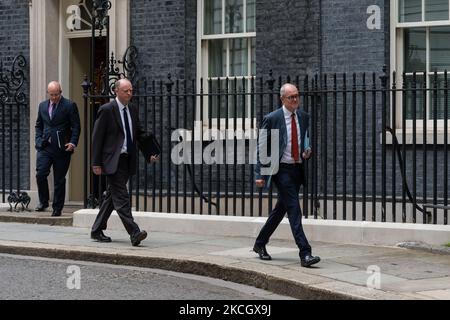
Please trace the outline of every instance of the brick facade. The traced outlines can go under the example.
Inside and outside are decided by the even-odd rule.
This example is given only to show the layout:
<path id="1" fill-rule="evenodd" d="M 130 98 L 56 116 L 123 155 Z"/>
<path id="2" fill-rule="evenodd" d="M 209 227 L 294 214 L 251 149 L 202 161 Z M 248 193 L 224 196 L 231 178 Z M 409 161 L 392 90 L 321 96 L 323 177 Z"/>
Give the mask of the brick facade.
<path id="1" fill-rule="evenodd" d="M 256 76 L 267 78 L 271 69 L 275 77 L 297 76 L 312 75 L 321 72 L 328 75 L 337 73 L 340 80 L 344 72 L 349 74 L 348 83 L 351 86 L 351 73 L 359 74 L 377 72 L 377 81 L 383 65 L 389 65 L 389 4 L 387 0 L 362 0 L 357 2 L 349 0 L 282 0 L 278 1 L 256 0 Z M 197 0 L 132 0 L 130 4 L 130 43 L 139 49 L 138 79 L 146 78 L 149 92 L 152 80 L 166 80 L 170 72 L 172 79 L 195 80 L 197 76 Z M 28 1 L 0 0 L 0 59 L 8 68 L 16 54 L 23 54 L 29 62 L 29 32 Z M 29 113 L 25 110 L 21 115 L 21 142 L 20 155 L 22 172 L 29 173 L 29 153 L 33 152 L 32 143 L 28 141 L 30 124 Z M 177 114 L 182 124 L 185 117 L 192 119 L 192 104 L 187 113 L 173 108 L 170 122 L 169 122 L 166 97 L 161 110 L 156 112 L 156 122 L 166 130 L 175 126 Z M 381 8 L 381 29 L 369 30 L 366 25 L 368 17 L 367 8 L 373 4 Z M 381 123 L 380 97 L 374 112 L 368 107 L 366 111 L 368 118 L 375 114 L 377 126 Z M 250 173 L 248 169 L 243 175 L 240 171 L 236 174 L 240 180 L 250 180 Z M 357 153 L 356 158 L 358 177 L 361 173 L 361 154 Z M 151 107 L 147 112 L 151 128 L 153 115 Z M 433 162 L 431 158 L 427 161 L 428 171 L 432 171 Z M 29 187 L 29 176 L 23 180 L 23 188 Z M 427 179 L 427 188 L 431 191 L 433 183 L 432 179 Z M 438 163 L 442 161 L 442 152 L 438 150 L 437 155 Z M 361 114 L 358 108 L 356 122 L 361 123 Z M 379 149 L 380 132 L 376 132 L 376 140 Z M 169 132 L 163 131 L 164 138 L 167 142 Z M 370 146 L 370 137 L 368 133 L 366 145 Z M 169 144 L 164 147 L 168 158 Z M 342 109 L 342 101 L 339 97 L 338 106 Z M 387 186 L 392 181 L 388 173 Z M 351 142 L 351 131 L 346 141 Z M 337 153 L 342 154 L 343 150 L 340 146 Z M 361 137 L 362 131 L 358 130 L 357 137 Z M 351 116 L 350 103 L 347 116 Z M 396 177 L 398 190 L 400 178 Z M 338 123 L 343 122 L 339 113 Z M 391 164 L 388 157 L 387 164 L 389 169 Z M 353 154 L 349 153 L 348 159 L 352 159 Z M 274 106 L 263 106 L 269 110 Z M 329 154 L 325 162 L 331 161 Z M 327 138 L 332 138 L 329 130 Z M 168 170 L 165 164 L 162 171 Z M 317 134 L 321 134 L 319 125 Z M 216 173 L 213 168 L 213 180 Z M 338 181 L 342 185 L 342 176 Z M 418 165 L 420 171 L 421 165 L 419 160 Z M 330 129 L 332 124 L 328 118 Z M 163 85 L 164 93 L 167 88 Z"/>
<path id="2" fill-rule="evenodd" d="M 3 63 L 4 76 L 8 76 L 11 80 L 11 73 L 5 70 L 11 70 L 13 62 L 16 56 L 21 55 L 25 57 L 27 65 L 24 70 L 26 81 L 20 91 L 24 93 L 28 102 L 29 96 L 29 54 L 30 50 L 29 39 L 29 8 L 28 1 L 24 0 L 15 1 L 11 0 L 0 0 L 0 63 Z M 21 175 L 21 189 L 28 189 L 30 185 L 29 168 L 29 162 L 30 146 L 33 146 L 29 142 L 29 127 L 30 123 L 28 106 L 22 106 L 18 109 L 17 105 L 13 105 L 12 110 L 13 134 L 13 167 L 10 166 L 10 132 L 11 110 L 9 105 L 2 108 L 5 113 L 5 137 L 6 141 L 5 146 L 5 157 L 0 160 L 1 166 L 3 161 L 6 168 L 6 176 L 5 183 L 9 187 L 10 174 L 12 171 L 13 184 L 13 188 L 17 190 L 17 163 L 19 163 Z M 19 117 L 20 139 L 19 155 L 17 155 L 18 143 L 17 145 L 18 123 Z M 11 90 L 9 94 L 15 94 L 17 90 Z M 9 101 L 14 101 L 14 97 L 10 97 Z M 19 157 L 20 161 L 16 161 Z"/>
<path id="3" fill-rule="evenodd" d="M 131 43 L 137 47 L 140 53 L 140 75 L 145 76 L 149 79 L 160 79 L 165 78 L 169 72 L 175 78 L 195 78 L 196 42 L 196 31 L 197 27 L 196 20 L 197 10 L 196 0 L 188 0 L 184 1 L 178 0 L 169 1 L 163 0 L 150 1 L 142 0 L 134 0 L 130 2 L 131 16 L 130 22 L 131 26 Z"/>
<path id="4" fill-rule="evenodd" d="M 318 72 L 319 62 L 319 12 L 318 1 L 307 0 L 295 1 L 279 1 L 261 0 L 256 2 L 256 53 L 257 75 L 266 77 L 272 69 L 275 76 L 297 75 Z"/>

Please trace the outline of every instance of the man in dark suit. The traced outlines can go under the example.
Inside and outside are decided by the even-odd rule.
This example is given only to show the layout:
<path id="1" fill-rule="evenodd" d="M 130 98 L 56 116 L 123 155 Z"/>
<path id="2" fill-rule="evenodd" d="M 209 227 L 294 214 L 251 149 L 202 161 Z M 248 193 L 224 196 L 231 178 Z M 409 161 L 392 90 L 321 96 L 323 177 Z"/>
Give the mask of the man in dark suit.
<path id="1" fill-rule="evenodd" d="M 129 235 L 133 246 L 138 246 L 147 236 L 147 232 L 139 229 L 132 216 L 129 194 L 126 185 L 130 176 L 136 173 L 136 145 L 141 148 L 141 143 L 146 137 L 140 126 L 138 110 L 129 104 L 132 97 L 132 83 L 127 79 L 119 79 L 115 85 L 116 99 L 100 107 L 97 120 L 94 125 L 92 140 L 93 172 L 97 175 L 106 175 L 108 184 L 107 193 L 91 230 L 91 238 L 101 242 L 111 242 L 111 238 L 104 235 L 103 230 L 107 229 L 107 222 L 113 210 L 117 212 Z M 158 156 L 152 156 L 150 161 L 158 161 Z"/>
<path id="2" fill-rule="evenodd" d="M 50 172 L 50 169 L 53 165 L 54 183 L 54 190 L 53 211 L 52 216 L 60 216 L 64 206 L 65 198 L 65 187 L 66 181 L 65 177 L 69 168 L 71 156 L 78 143 L 80 132 L 80 120 L 77 105 L 73 102 L 63 97 L 60 83 L 53 81 L 48 84 L 47 92 L 49 99 L 40 103 L 35 128 L 35 147 L 37 151 L 36 171 L 36 177 L 40 204 L 34 209 L 37 211 L 45 211 L 49 204 L 49 190 L 47 178 Z"/>
<path id="3" fill-rule="evenodd" d="M 258 160 L 255 171 L 257 187 L 269 186 L 272 178 L 278 190 L 278 197 L 277 202 L 260 232 L 255 242 L 253 250 L 257 253 L 262 260 L 271 260 L 271 256 L 267 253 L 266 246 L 270 237 L 278 226 L 287 212 L 290 225 L 296 243 L 300 251 L 301 266 L 308 267 L 319 262 L 321 258 L 312 256 L 312 251 L 302 227 L 302 216 L 299 201 L 299 188 L 305 181 L 304 162 L 311 157 L 312 153 L 309 143 L 309 114 L 299 109 L 299 91 L 293 84 L 284 84 L 281 89 L 280 95 L 283 106 L 264 117 L 261 125 L 258 146 Z M 275 161 L 275 166 L 264 166 L 268 161 L 261 161 L 262 153 L 268 149 L 272 162 Z"/>

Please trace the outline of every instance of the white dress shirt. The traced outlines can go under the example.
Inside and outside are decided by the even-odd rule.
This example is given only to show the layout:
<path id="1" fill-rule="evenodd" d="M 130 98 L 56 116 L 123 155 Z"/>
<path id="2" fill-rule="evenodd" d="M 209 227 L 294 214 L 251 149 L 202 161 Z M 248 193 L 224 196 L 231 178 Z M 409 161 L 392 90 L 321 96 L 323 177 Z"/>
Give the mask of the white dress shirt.
<path id="1" fill-rule="evenodd" d="M 120 99 L 116 98 L 116 101 L 119 107 L 119 112 L 120 114 L 123 127 L 124 137 L 125 137 L 124 142 L 121 149 L 121 154 L 126 153 L 127 153 L 127 136 L 126 132 L 125 121 L 123 111 L 126 107 L 127 117 L 128 115 L 128 121 L 130 129 L 131 138 L 133 139 L 133 130 L 131 116 L 130 112 L 128 107 L 124 106 L 119 100 Z"/>
<path id="2" fill-rule="evenodd" d="M 290 112 L 283 104 L 283 111 L 286 125 L 287 133 L 287 143 L 286 148 L 283 153 L 281 160 L 281 163 L 285 163 L 292 164 L 296 163 L 293 158 L 291 153 L 292 147 L 292 139 L 291 128 L 292 114 L 294 113 Z M 301 152 L 301 138 L 299 121 L 297 116 L 294 116 L 297 128 L 297 132 L 299 148 L 299 152 Z M 298 164 L 302 162 L 301 156 L 300 155 L 299 160 Z"/>

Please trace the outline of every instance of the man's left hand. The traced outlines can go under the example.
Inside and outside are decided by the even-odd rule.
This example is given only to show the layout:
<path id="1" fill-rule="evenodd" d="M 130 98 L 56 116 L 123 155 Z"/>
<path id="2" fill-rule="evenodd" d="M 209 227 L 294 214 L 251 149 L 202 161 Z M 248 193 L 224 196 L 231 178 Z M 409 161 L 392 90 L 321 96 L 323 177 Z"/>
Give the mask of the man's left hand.
<path id="1" fill-rule="evenodd" d="M 66 147 L 65 151 L 70 152 L 71 152 L 75 149 L 75 145 L 71 143 L 69 143 L 65 144 L 65 146 Z"/>
<path id="2" fill-rule="evenodd" d="M 159 161 L 160 157 L 159 155 L 155 156 L 151 156 L 150 161 L 152 163 Z"/>
<path id="3" fill-rule="evenodd" d="M 307 160 L 312 156 L 312 152 L 311 148 L 308 148 L 307 150 L 302 153 L 304 154 L 302 154 L 304 159 Z"/>

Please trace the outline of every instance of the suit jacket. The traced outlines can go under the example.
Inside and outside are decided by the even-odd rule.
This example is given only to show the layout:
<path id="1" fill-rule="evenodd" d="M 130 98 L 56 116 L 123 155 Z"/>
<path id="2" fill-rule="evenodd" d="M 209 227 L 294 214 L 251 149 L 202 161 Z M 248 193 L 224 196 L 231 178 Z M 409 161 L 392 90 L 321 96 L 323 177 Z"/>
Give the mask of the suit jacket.
<path id="1" fill-rule="evenodd" d="M 115 174 L 117 170 L 122 147 L 125 140 L 125 136 L 119 108 L 116 100 L 101 106 L 97 114 L 98 118 L 95 122 L 92 137 L 92 153 L 93 157 L 92 166 L 101 166 L 105 175 L 110 175 Z M 140 143 L 146 136 L 140 125 L 138 110 L 129 104 L 128 106 L 132 122 L 133 140 L 136 146 L 141 149 Z M 136 173 L 136 153 L 129 155 L 129 172 L 131 176 Z"/>
<path id="2" fill-rule="evenodd" d="M 53 150 L 57 150 L 63 153 L 65 144 L 70 142 L 76 146 L 78 143 L 81 128 L 79 115 L 77 105 L 70 100 L 63 97 L 61 97 L 60 101 L 53 113 L 52 119 L 51 120 L 48 110 L 50 101 L 47 100 L 40 103 L 38 109 L 38 115 L 35 127 L 35 147 L 38 151 L 43 149 L 50 144 L 54 146 Z M 60 142 L 62 148 L 58 148 L 58 138 L 64 140 Z"/>
<path id="3" fill-rule="evenodd" d="M 282 107 L 265 116 L 261 124 L 258 142 L 257 159 L 257 163 L 255 167 L 255 175 L 256 179 L 265 179 L 267 189 L 270 185 L 272 176 L 278 172 L 280 162 L 287 146 L 288 138 L 285 118 Z M 298 118 L 300 129 L 301 146 L 300 147 L 300 155 L 305 162 L 302 155 L 304 150 L 310 148 L 309 135 L 309 114 L 298 108 L 296 112 Z M 278 158 L 274 159 L 272 155 L 271 140 L 272 140 L 271 131 L 273 129 L 279 129 L 278 144 L 279 148 L 278 153 Z M 267 156 L 270 157 L 270 163 L 266 164 L 262 164 L 260 160 L 260 150 L 267 150 Z M 262 173 L 260 169 L 264 169 L 266 174 Z M 302 166 L 302 170 L 304 170 L 304 166 Z M 302 176 L 304 176 L 304 172 L 302 172 Z"/>

